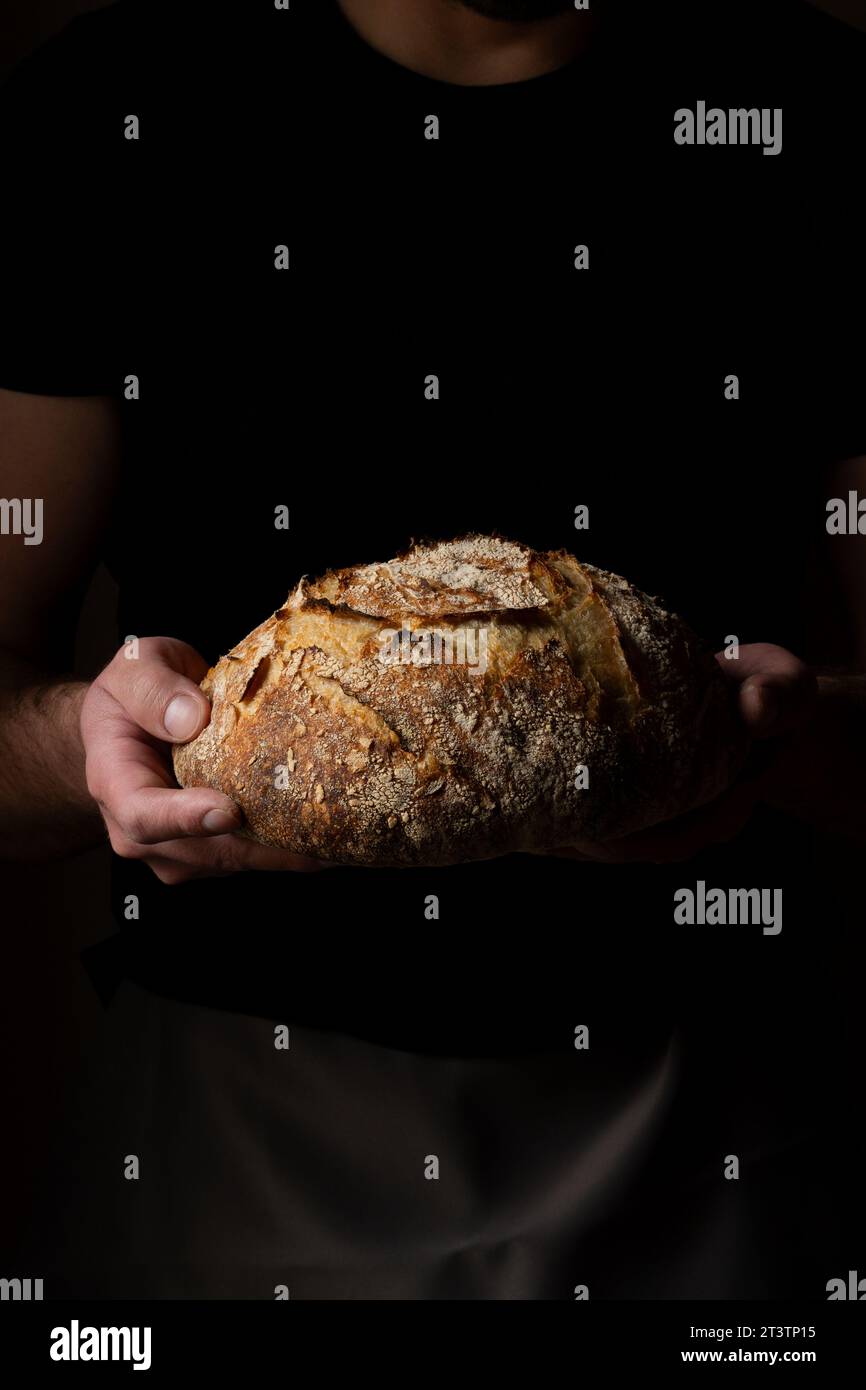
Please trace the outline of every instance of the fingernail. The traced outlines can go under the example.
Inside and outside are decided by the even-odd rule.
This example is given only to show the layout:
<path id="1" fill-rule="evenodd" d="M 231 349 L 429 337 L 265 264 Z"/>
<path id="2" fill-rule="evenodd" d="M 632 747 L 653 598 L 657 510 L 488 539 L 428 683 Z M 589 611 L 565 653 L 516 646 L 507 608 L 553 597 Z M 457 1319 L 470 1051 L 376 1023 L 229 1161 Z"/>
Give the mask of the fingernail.
<path id="1" fill-rule="evenodd" d="M 239 819 L 236 813 L 217 809 L 212 809 L 203 816 L 202 826 L 205 831 L 212 833 L 229 833 L 239 828 Z"/>
<path id="2" fill-rule="evenodd" d="M 199 703 L 191 696 L 183 694 L 174 697 L 168 705 L 164 715 L 164 727 L 171 737 L 179 739 L 188 739 L 198 727 L 200 720 Z"/>

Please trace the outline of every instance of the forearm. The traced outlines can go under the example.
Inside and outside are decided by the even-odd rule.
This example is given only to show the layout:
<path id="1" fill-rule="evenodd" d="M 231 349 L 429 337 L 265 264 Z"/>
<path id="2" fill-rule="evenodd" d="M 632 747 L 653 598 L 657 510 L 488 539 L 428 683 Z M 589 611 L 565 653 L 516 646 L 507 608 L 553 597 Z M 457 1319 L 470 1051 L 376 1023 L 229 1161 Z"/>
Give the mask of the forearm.
<path id="1" fill-rule="evenodd" d="M 767 775 L 765 799 L 768 803 L 824 830 L 866 841 L 866 675 L 818 672 L 819 696 L 813 717 L 802 729 L 782 740 L 772 767 Z"/>
<path id="2" fill-rule="evenodd" d="M 80 712 L 87 683 L 40 678 L 33 670 L 13 669 L 4 662 L 0 687 L 0 856 L 4 859 L 38 859 L 73 853 L 98 843 L 104 834 L 101 816 L 86 787 L 84 753 L 79 726 Z"/>

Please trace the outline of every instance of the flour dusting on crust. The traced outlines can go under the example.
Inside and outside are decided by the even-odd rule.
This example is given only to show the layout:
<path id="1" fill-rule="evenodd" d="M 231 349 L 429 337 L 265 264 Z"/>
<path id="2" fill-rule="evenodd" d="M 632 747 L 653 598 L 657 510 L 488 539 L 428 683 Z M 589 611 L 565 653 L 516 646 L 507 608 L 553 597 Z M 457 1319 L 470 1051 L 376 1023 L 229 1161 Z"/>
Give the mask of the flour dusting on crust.
<path id="1" fill-rule="evenodd" d="M 719 793 L 742 764 L 745 748 L 717 662 L 682 621 L 620 577 L 578 561 L 566 551 L 540 553 L 498 537 L 468 536 L 453 541 L 419 545 L 391 560 L 337 571 L 299 582 L 283 606 L 215 665 L 201 685 L 212 701 L 212 721 L 197 739 L 174 750 L 175 771 L 182 785 L 209 785 L 237 799 L 245 812 L 247 833 L 265 843 L 337 862 L 374 865 L 445 864 L 524 850 L 539 853 L 567 845 L 586 848 L 679 814 Z M 486 660 L 483 671 L 468 664 L 385 664 L 382 659 L 382 632 L 398 628 L 484 634 Z M 589 769 L 589 787 L 576 785 L 580 765 Z"/>

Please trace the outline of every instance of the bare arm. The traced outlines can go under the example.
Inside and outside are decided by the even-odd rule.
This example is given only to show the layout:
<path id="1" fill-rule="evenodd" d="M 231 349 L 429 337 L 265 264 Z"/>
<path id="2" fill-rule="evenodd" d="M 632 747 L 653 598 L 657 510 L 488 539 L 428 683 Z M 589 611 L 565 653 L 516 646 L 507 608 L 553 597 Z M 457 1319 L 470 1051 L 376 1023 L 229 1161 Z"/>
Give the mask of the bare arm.
<path id="1" fill-rule="evenodd" d="M 810 670 L 795 654 L 773 644 L 759 643 L 741 647 L 738 662 L 717 658 L 726 676 L 738 684 L 738 710 L 745 725 L 762 745 L 762 771 L 744 777 L 714 801 L 674 820 L 601 846 L 591 856 L 610 862 L 678 862 L 688 860 L 708 845 L 729 842 L 747 823 L 756 805 L 763 802 L 826 831 L 866 842 L 866 536 L 829 536 L 830 563 L 839 579 L 852 635 L 851 668 L 829 672 Z M 849 489 L 866 498 L 866 456 L 839 465 L 827 496 L 846 497 Z M 586 854 L 562 849 L 566 857 L 585 858 Z"/>
<path id="2" fill-rule="evenodd" d="M 68 678 L 77 618 L 86 586 L 98 559 L 116 484 L 121 435 L 116 410 L 109 398 L 42 397 L 0 390 L 0 437 L 4 442 L 8 500 L 42 499 L 43 522 L 39 544 L 26 545 L 22 534 L 0 535 L 0 582 L 9 598 L 0 612 L 0 855 L 32 859 L 73 852 L 107 837 L 118 856 L 143 860 L 164 883 L 243 870 L 310 870 L 319 863 L 238 837 L 243 815 L 232 799 L 206 787 L 178 789 L 171 768 L 169 744 L 193 738 L 210 720 L 210 706 L 198 684 L 208 665 L 188 643 L 169 637 L 142 637 L 134 660 L 121 650 L 89 685 Z"/>
<path id="3" fill-rule="evenodd" d="M 769 803 L 825 830 L 848 836 L 866 843 L 866 676 L 835 674 L 831 676 L 818 675 L 819 699 L 815 717 L 801 732 L 790 737 L 777 766 L 766 797 Z"/>
<path id="4" fill-rule="evenodd" d="M 87 790 L 79 720 L 86 684 L 69 678 L 77 615 L 95 565 L 114 487 L 119 429 L 109 398 L 44 397 L 0 390 L 0 439 L 2 443 L 4 495 L 7 499 L 42 499 L 42 536 L 40 544 L 25 545 L 23 535 L 0 534 L 0 588 L 5 596 L 0 612 L 0 844 L 4 858 L 33 858 L 80 849 L 97 842 L 104 833 L 98 810 Z"/>
<path id="5" fill-rule="evenodd" d="M 767 800 L 772 804 L 822 828 L 866 841 L 866 536 L 859 534 L 827 537 L 831 564 L 840 582 L 852 636 L 852 670 L 817 673 L 818 699 L 812 718 L 785 738 L 768 785 Z M 828 496 L 847 497 L 849 489 L 866 499 L 866 457 L 858 457 L 838 466 Z"/>

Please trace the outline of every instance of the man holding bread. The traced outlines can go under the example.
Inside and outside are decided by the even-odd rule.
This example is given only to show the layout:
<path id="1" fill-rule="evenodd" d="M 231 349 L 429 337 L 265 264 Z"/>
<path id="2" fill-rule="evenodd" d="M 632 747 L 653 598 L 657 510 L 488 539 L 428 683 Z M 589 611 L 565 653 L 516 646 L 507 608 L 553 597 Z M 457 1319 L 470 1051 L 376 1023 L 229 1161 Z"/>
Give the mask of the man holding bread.
<path id="1" fill-rule="evenodd" d="M 863 44 L 808 5 L 726 5 L 724 15 L 522 0 L 360 0 L 201 12 L 123 0 L 70 25 L 11 78 L 0 115 L 10 149 L 0 384 L 4 509 L 0 813 L 6 857 L 39 863 L 109 839 L 116 934 L 95 953 L 109 1000 L 101 1039 L 26 1250 L 46 1271 L 46 1297 L 539 1298 L 822 1297 L 823 1282 L 850 1261 L 856 1143 L 842 1046 L 853 848 L 864 832 L 864 521 L 866 454 L 857 360 L 841 332 L 863 290 L 848 199 L 861 139 L 854 100 Z M 784 153 L 677 146 L 673 112 L 700 98 L 786 109 Z M 784 928 L 678 926 L 673 894 L 698 883 L 727 892 L 782 891 Z M 100 562 L 118 585 L 117 651 L 93 680 L 68 676 L 83 592 Z M 483 672 L 429 659 L 381 664 L 380 631 L 485 632 L 489 660 Z M 806 188 L 816 207 L 807 254 L 792 229 Z M 805 1007 L 816 1033 L 808 1063 L 789 1050 Z M 35 498 L 44 504 L 41 544 L 14 525 Z M 834 499 L 853 499 L 854 528 L 828 525 Z M 115 1180 L 128 1153 L 141 1159 L 136 1185 Z"/>

